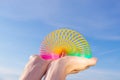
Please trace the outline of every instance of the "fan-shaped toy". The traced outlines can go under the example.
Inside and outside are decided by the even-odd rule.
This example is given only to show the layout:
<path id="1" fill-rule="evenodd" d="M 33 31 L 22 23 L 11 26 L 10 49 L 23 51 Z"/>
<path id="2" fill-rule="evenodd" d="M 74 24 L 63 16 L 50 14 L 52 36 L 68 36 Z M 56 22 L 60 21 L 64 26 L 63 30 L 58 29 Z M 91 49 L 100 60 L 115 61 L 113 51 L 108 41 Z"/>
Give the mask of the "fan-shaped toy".
<path id="1" fill-rule="evenodd" d="M 70 29 L 64 28 L 60 29 L 59 29 L 52 32 L 46 36 L 41 45 L 40 50 L 40 54 L 42 58 L 47 60 L 52 59 L 57 59 L 64 56 L 76 56 L 80 57 L 91 58 L 92 56 L 90 47 L 88 43 L 84 37 L 80 33 Z"/>

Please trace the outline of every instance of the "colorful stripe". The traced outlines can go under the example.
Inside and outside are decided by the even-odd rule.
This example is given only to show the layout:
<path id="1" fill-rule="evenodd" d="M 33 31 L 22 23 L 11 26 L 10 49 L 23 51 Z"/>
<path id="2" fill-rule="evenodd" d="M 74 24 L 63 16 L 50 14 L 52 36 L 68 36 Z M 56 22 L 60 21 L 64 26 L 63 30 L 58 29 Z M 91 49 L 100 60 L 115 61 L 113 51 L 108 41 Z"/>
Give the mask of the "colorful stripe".
<path id="1" fill-rule="evenodd" d="M 91 58 L 92 56 L 89 44 L 88 43 L 84 37 L 79 33 L 73 30 L 68 29 L 64 28 L 58 30 L 56 30 L 52 32 L 46 36 L 41 45 L 40 53 L 41 53 L 42 58 L 47 59 L 57 59 L 61 57 L 61 55 L 65 54 L 63 55 L 65 56 L 76 56 L 88 58 Z"/>

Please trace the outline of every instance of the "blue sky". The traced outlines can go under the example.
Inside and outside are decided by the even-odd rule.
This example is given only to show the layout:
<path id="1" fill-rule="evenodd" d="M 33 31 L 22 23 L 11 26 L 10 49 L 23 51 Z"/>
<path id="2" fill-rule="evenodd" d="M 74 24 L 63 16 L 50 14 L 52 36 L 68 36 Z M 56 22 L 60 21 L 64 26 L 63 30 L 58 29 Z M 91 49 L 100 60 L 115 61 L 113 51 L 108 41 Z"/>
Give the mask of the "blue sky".
<path id="1" fill-rule="evenodd" d="M 96 66 L 89 69 L 85 71 L 75 75 L 71 75 L 66 78 L 69 80 L 80 80 L 78 79 L 85 80 L 120 80 L 120 61 L 119 63 L 120 55 L 120 5 L 120 1 L 118 0 L 1 0 L 0 3 L 0 80 L 18 80 L 19 77 L 30 55 L 35 54 L 39 54 L 39 50 L 40 44 L 44 37 L 49 33 L 54 30 L 58 29 L 62 27 L 65 27 L 73 29 L 83 34 L 89 43 L 91 47 L 93 55 L 93 56 L 98 58 L 98 62 Z"/>

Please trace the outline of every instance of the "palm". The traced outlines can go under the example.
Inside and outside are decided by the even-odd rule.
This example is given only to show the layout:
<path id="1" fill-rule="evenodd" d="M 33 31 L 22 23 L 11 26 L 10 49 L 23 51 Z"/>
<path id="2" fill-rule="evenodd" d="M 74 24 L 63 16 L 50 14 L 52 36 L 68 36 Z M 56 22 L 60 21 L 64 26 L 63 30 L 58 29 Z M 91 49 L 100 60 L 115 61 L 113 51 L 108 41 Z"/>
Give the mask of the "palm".
<path id="1" fill-rule="evenodd" d="M 66 74 L 70 74 L 79 72 L 86 69 L 91 66 L 95 65 L 97 61 L 97 59 L 95 58 L 88 59 L 84 58 L 77 57 L 65 56 L 67 57 L 63 57 L 59 60 L 64 63 L 61 64 L 65 66 L 65 70 Z"/>

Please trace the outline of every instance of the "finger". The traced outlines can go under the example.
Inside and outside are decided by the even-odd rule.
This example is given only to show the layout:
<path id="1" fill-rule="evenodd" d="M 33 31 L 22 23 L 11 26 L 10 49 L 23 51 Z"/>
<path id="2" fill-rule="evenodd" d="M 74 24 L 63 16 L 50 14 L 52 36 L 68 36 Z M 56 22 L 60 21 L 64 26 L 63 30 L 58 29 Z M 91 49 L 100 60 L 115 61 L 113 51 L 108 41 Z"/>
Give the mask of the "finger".
<path id="1" fill-rule="evenodd" d="M 97 58 L 92 58 L 90 59 L 89 60 L 89 64 L 87 65 L 91 66 L 94 66 L 96 63 L 97 62 Z"/>
<path id="2" fill-rule="evenodd" d="M 32 65 L 41 63 L 42 64 L 46 65 L 50 63 L 52 60 L 47 60 L 43 59 L 40 55 L 34 55 L 30 56 L 30 62 Z"/>
<path id="3" fill-rule="evenodd" d="M 31 55 L 33 56 L 29 56 L 31 57 L 29 58 L 31 62 L 37 63 L 38 62 L 48 62 L 52 60 L 47 60 L 43 59 L 40 55 Z"/>
<path id="4" fill-rule="evenodd" d="M 80 70 L 74 70 L 69 73 L 70 74 L 75 74 L 80 72 Z"/>
<path id="5" fill-rule="evenodd" d="M 25 67 L 25 69 L 34 64 L 35 64 L 36 60 L 38 59 L 38 55 L 31 55 L 29 58 L 29 60 Z"/>
<path id="6" fill-rule="evenodd" d="M 28 58 L 31 59 L 39 56 L 36 54 L 34 55 L 32 55 Z"/>

